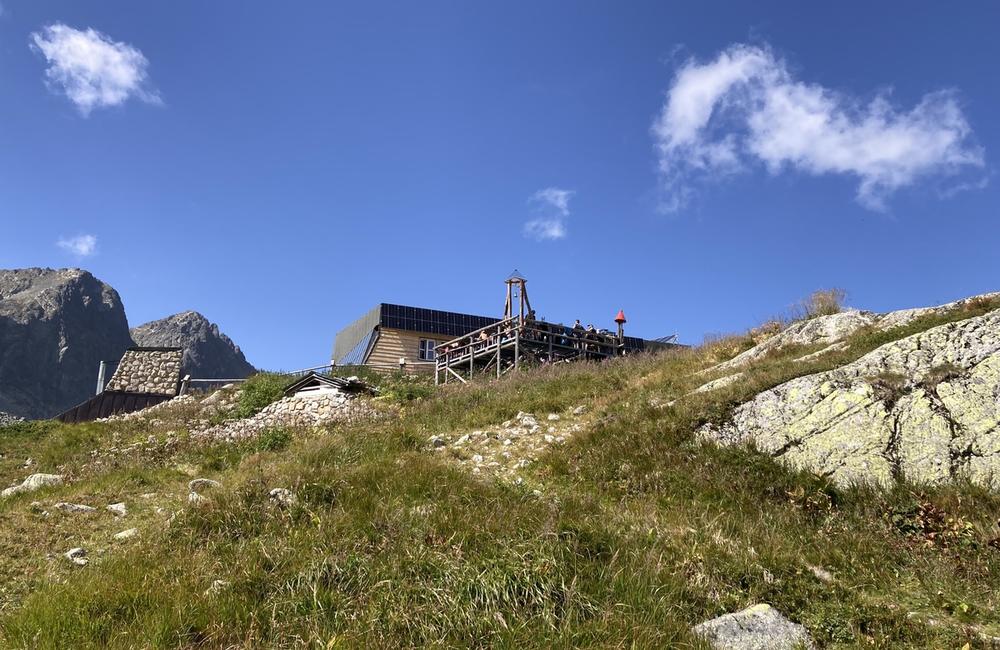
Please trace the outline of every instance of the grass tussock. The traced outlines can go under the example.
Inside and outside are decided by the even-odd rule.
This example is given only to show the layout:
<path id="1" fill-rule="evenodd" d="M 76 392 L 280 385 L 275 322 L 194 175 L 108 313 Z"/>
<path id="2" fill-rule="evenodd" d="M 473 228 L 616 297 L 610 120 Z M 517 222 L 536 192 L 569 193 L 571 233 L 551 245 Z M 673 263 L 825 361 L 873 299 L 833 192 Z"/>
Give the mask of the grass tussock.
<path id="1" fill-rule="evenodd" d="M 499 381 L 429 390 L 418 380 L 384 377 L 380 386 L 395 404 L 394 417 L 316 432 L 276 430 L 237 446 L 200 446 L 180 442 L 167 456 L 136 456 L 94 467 L 91 450 L 147 437 L 148 425 L 40 425 L 0 431 L 0 476 L 12 482 L 26 473 L 16 458 L 33 455 L 41 470 L 62 468 L 77 479 L 61 488 L 0 503 L 0 554 L 17 560 L 0 570 L 0 646 L 17 648 L 658 647 L 698 647 L 689 626 L 722 613 L 766 601 L 806 627 L 827 647 L 960 647 L 1000 628 L 999 496 L 967 484 L 929 489 L 905 485 L 886 492 L 860 486 L 843 490 L 805 472 L 792 472 L 753 450 L 700 445 L 692 434 L 702 423 L 722 420 L 742 401 L 785 380 L 845 364 L 888 341 L 999 307 L 991 303 L 925 317 L 891 332 L 859 331 L 845 348 L 803 363 L 794 360 L 813 351 L 806 346 L 784 349 L 755 364 L 742 380 L 711 392 L 685 396 L 706 379 L 696 374 L 727 354 L 707 346 L 650 357 L 540 368 Z M 429 435 L 485 428 L 522 412 L 566 414 L 587 405 L 587 430 L 525 469 L 522 484 L 477 478 L 425 449 Z M 124 499 L 143 534 L 131 543 L 113 543 L 110 535 L 127 525 L 105 514 L 74 518 L 57 512 L 41 517 L 28 502 L 70 500 L 99 504 Z M 198 474 L 224 483 L 203 507 L 186 506 L 186 481 Z M 93 560 L 86 568 L 73 567 L 58 555 L 72 546 L 87 546 Z M 280 508 L 267 496 L 275 486 L 292 490 L 296 503 Z"/>

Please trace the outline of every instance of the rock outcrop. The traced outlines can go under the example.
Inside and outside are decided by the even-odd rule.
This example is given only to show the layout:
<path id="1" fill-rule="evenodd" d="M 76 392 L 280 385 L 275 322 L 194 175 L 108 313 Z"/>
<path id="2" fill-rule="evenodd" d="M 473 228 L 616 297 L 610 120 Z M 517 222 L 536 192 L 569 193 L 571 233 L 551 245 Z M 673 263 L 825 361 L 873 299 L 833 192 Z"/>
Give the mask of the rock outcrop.
<path id="1" fill-rule="evenodd" d="M 132 328 L 131 334 L 137 345 L 148 347 L 183 347 L 183 363 L 184 373 L 196 378 L 228 378 L 237 379 L 246 377 L 256 370 L 248 363 L 240 348 L 213 323 L 197 312 L 187 311 Z"/>
<path id="2" fill-rule="evenodd" d="M 796 322 L 774 335 L 726 362 L 717 365 L 703 372 L 741 368 L 782 348 L 791 345 L 809 345 L 822 344 L 833 346 L 865 327 L 883 331 L 906 325 L 921 317 L 961 308 L 971 302 L 999 298 L 1000 293 L 989 293 L 960 300 L 933 307 L 900 310 L 886 313 L 857 310 L 848 310 L 838 313 L 820 316 Z"/>
<path id="3" fill-rule="evenodd" d="M 724 650 L 788 650 L 811 649 L 815 646 L 807 630 L 801 625 L 792 622 L 767 604 L 759 604 L 733 614 L 727 614 L 700 624 L 692 629 L 693 633 L 705 639 L 713 649 Z"/>
<path id="4" fill-rule="evenodd" d="M 23 422 L 23 418 L 20 418 L 4 412 L 0 411 L 0 428 Z"/>
<path id="5" fill-rule="evenodd" d="M 36 473 L 27 477 L 22 483 L 12 486 L 0 491 L 0 498 L 4 498 L 23 493 L 32 492 L 45 487 L 58 486 L 63 484 L 63 476 L 54 474 Z"/>
<path id="6" fill-rule="evenodd" d="M 0 270 L 0 410 L 18 416 L 32 418 L 50 417 L 85 400 L 94 394 L 99 364 L 103 361 L 117 361 L 132 343 L 122 301 L 114 289 L 82 269 L 30 269 Z"/>
<path id="7" fill-rule="evenodd" d="M 749 443 L 795 467 L 809 469 L 842 484 L 865 482 L 886 486 L 901 478 L 934 484 L 960 477 L 990 487 L 1000 487 L 1000 310 L 976 317 L 939 326 L 885 345 L 841 368 L 795 379 L 764 392 L 736 409 L 730 422 L 720 427 L 704 427 L 701 436 L 725 445 Z"/>

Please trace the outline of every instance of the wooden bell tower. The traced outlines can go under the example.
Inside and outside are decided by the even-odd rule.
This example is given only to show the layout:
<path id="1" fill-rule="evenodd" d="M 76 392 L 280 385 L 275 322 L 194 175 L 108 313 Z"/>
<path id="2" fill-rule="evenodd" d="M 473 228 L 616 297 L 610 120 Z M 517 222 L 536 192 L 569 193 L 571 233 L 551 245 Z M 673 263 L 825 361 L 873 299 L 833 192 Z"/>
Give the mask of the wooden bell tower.
<path id="1" fill-rule="evenodd" d="M 506 320 L 517 317 L 523 322 L 528 314 L 532 311 L 526 287 L 527 280 L 515 269 L 509 277 L 505 280 L 506 288 L 506 301 L 503 319 Z"/>

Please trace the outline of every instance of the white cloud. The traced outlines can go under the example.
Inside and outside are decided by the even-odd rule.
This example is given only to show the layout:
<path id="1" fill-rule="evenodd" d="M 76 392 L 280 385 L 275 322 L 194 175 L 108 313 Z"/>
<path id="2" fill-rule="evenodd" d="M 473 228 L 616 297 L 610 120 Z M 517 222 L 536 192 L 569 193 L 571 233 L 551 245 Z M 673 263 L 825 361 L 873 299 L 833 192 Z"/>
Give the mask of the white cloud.
<path id="1" fill-rule="evenodd" d="M 525 223 L 523 231 L 525 236 L 537 240 L 555 240 L 565 238 L 567 234 L 566 222 L 570 214 L 569 202 L 575 192 L 554 187 L 550 187 L 538 191 L 530 197 L 529 204 L 533 204 L 539 213 L 538 217 Z"/>
<path id="2" fill-rule="evenodd" d="M 671 212 L 687 204 L 699 181 L 712 180 L 743 170 L 757 162 L 774 174 L 790 169 L 817 175 L 842 173 L 858 179 L 857 200 L 869 209 L 881 210 L 890 194 L 929 175 L 948 175 L 983 166 L 983 149 L 970 142 L 972 133 L 953 91 L 927 93 L 915 107 L 907 111 L 895 108 L 884 91 L 867 103 L 815 84 L 795 80 L 784 63 L 767 48 L 734 45 L 706 64 L 690 60 L 677 71 L 662 110 L 652 129 L 665 191 L 663 207 Z"/>
<path id="3" fill-rule="evenodd" d="M 77 235 L 79 236 L 68 238 L 61 238 L 56 242 L 59 247 L 79 257 L 87 257 L 96 253 L 97 239 L 95 235 Z"/>
<path id="4" fill-rule="evenodd" d="M 81 31 L 59 23 L 44 27 L 40 32 L 31 33 L 31 47 L 41 53 L 47 61 L 46 78 L 49 87 L 58 92 L 63 92 L 85 117 L 95 108 L 121 105 L 131 97 L 152 103 L 160 103 L 159 95 L 150 88 L 147 73 L 148 61 L 139 50 L 126 43 L 113 41 L 106 35 L 93 29 Z"/>

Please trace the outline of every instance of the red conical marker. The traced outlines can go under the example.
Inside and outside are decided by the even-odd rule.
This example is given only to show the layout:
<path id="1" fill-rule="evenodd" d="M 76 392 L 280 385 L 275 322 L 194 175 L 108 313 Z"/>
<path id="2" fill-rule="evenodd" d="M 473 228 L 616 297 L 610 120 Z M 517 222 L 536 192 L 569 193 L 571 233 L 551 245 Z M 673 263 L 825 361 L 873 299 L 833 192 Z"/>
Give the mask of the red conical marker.
<path id="1" fill-rule="evenodd" d="M 618 314 L 617 315 L 614 320 L 615 322 L 619 324 L 623 324 L 627 322 L 623 310 L 619 310 Z"/>

